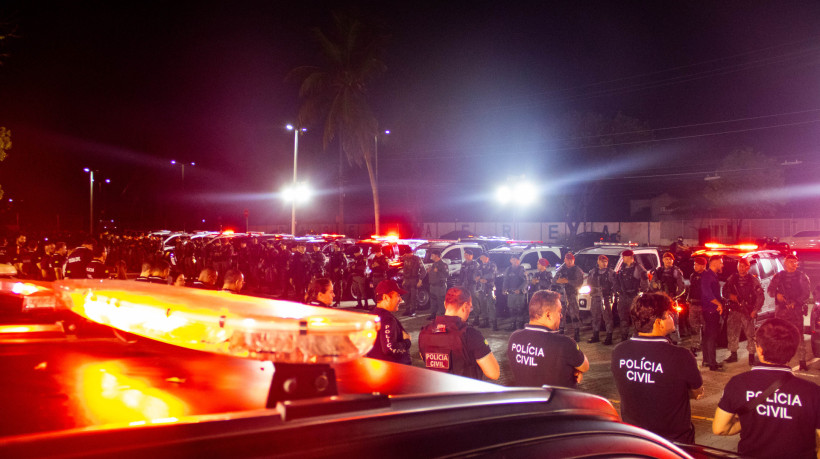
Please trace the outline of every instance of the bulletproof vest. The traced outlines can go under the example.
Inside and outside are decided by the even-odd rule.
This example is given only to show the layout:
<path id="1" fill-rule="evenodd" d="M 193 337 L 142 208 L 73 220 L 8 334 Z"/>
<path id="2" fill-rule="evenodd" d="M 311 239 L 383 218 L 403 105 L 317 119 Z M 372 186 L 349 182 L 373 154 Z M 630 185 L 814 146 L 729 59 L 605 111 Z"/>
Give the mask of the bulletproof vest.
<path id="1" fill-rule="evenodd" d="M 801 297 L 801 289 L 802 291 L 801 280 L 802 274 L 798 271 L 791 273 L 784 271 L 778 274 L 781 276 L 779 287 L 777 293 L 781 293 L 790 301 L 795 301 Z"/>
<path id="2" fill-rule="evenodd" d="M 461 272 L 461 284 L 464 286 L 472 286 L 476 283 L 475 278 L 478 268 L 479 268 L 477 263 L 474 259 L 466 262 L 462 265 Z"/>
<path id="3" fill-rule="evenodd" d="M 537 283 L 534 287 L 538 290 L 546 290 L 550 287 L 552 279 L 552 275 L 549 271 L 545 270 L 543 271 L 539 271 L 534 274 Z"/>
<path id="4" fill-rule="evenodd" d="M 600 289 L 601 293 L 606 296 L 611 295 L 613 290 L 613 286 L 611 276 L 608 276 L 609 268 L 601 270 L 600 268 L 594 268 L 593 272 L 595 272 L 594 278 L 597 282 L 598 286 L 591 286 L 591 287 Z"/>
<path id="5" fill-rule="evenodd" d="M 366 264 L 366 259 L 361 256 L 356 256 L 351 263 L 351 272 L 356 275 L 363 276 L 365 272 Z"/>
<path id="6" fill-rule="evenodd" d="M 419 342 L 424 347 L 422 354 L 426 368 L 441 372 L 472 377 L 478 377 L 470 374 L 475 364 L 471 365 L 467 355 L 464 343 L 467 324 L 459 321 L 458 326 L 446 316 L 438 316 L 433 323 L 428 325 L 420 331 Z"/>
<path id="7" fill-rule="evenodd" d="M 373 258 L 371 265 L 371 272 L 374 277 L 385 277 L 387 272 L 388 264 L 387 258 L 383 255 L 378 255 Z M 372 266 L 376 264 L 379 266 Z"/>
<path id="8" fill-rule="evenodd" d="M 343 266 L 345 261 L 344 256 L 341 252 L 334 252 L 330 254 L 328 266 L 332 270 L 340 269 Z"/>
<path id="9" fill-rule="evenodd" d="M 629 267 L 624 266 L 620 269 L 618 274 L 621 285 L 623 288 L 625 293 L 630 294 L 636 294 L 640 291 L 641 280 L 635 276 L 635 272 L 638 268 L 636 263 Z"/>
<path id="10" fill-rule="evenodd" d="M 690 301 L 700 301 L 702 294 L 701 285 L 702 273 L 693 272 L 690 278 L 690 285 L 689 290 L 688 297 Z"/>
<path id="11" fill-rule="evenodd" d="M 672 297 L 676 296 L 677 290 L 677 283 L 675 275 L 675 268 L 660 267 L 655 271 L 655 275 L 653 278 L 653 283 L 657 289 L 667 294 Z"/>

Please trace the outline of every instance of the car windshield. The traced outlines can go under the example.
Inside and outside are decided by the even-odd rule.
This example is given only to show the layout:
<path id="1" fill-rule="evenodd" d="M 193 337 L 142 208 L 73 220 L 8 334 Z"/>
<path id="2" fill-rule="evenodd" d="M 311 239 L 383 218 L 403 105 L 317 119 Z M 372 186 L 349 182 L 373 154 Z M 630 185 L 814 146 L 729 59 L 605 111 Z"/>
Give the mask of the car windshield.
<path id="1" fill-rule="evenodd" d="M 576 265 L 582 269 L 586 273 L 588 273 L 597 266 L 597 261 L 599 254 L 589 253 L 580 253 L 575 255 L 576 261 L 575 260 Z M 607 255 L 611 260 L 615 259 L 617 262 L 617 258 Z M 615 266 L 615 264 L 610 261 L 609 266 Z"/>
<path id="2" fill-rule="evenodd" d="M 504 252 L 489 253 L 489 257 L 492 262 L 496 264 L 498 271 L 500 272 L 504 270 L 510 266 L 510 258 L 512 254 L 517 252 L 504 251 Z"/>

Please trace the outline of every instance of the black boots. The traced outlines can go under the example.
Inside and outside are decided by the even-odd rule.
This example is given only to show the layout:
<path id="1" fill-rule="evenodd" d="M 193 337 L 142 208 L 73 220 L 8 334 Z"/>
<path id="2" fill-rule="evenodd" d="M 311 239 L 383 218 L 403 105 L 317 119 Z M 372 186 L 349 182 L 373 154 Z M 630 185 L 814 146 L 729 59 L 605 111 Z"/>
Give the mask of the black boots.
<path id="1" fill-rule="evenodd" d="M 579 328 L 575 328 L 574 333 L 574 339 L 576 343 L 580 341 L 580 330 Z"/>
<path id="2" fill-rule="evenodd" d="M 496 319 L 494 319 L 492 323 L 492 331 L 497 331 L 499 330 L 498 325 L 498 320 Z"/>
<path id="3" fill-rule="evenodd" d="M 489 328 L 489 320 L 486 318 L 482 318 L 479 323 L 479 327 L 482 328 Z"/>
<path id="4" fill-rule="evenodd" d="M 613 344 L 612 337 L 612 333 L 608 333 L 607 332 L 606 337 L 603 343 L 605 345 L 611 345 Z"/>
<path id="5" fill-rule="evenodd" d="M 804 371 L 808 371 L 807 363 L 805 360 L 801 360 L 800 362 L 799 360 L 799 370 Z"/>
<path id="6" fill-rule="evenodd" d="M 737 352 L 731 352 L 729 357 L 723 362 L 726 363 L 734 363 L 738 361 L 738 359 Z"/>
<path id="7" fill-rule="evenodd" d="M 755 364 L 755 355 L 750 353 L 748 357 L 749 365 L 750 366 L 756 365 Z"/>
<path id="8" fill-rule="evenodd" d="M 589 343 L 596 343 L 600 342 L 599 336 L 599 332 L 595 331 L 592 332 L 592 337 L 586 341 Z"/>
<path id="9" fill-rule="evenodd" d="M 506 330 L 508 331 L 515 331 L 517 328 L 517 323 L 514 319 L 511 324 L 511 327 Z"/>

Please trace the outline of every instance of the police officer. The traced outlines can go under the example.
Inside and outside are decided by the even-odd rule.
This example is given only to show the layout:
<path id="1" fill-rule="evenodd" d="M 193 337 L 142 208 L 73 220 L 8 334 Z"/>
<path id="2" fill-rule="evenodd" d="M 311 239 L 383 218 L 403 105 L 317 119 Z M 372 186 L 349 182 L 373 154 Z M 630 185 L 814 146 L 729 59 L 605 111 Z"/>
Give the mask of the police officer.
<path id="1" fill-rule="evenodd" d="M 376 245 L 371 248 L 371 253 L 368 257 L 368 266 L 370 270 L 371 279 L 370 284 L 374 292 L 376 286 L 383 280 L 387 279 L 388 271 L 388 265 L 389 263 L 387 257 L 382 252 L 381 246 Z M 377 301 L 374 295 L 374 303 L 378 302 Z"/>
<path id="2" fill-rule="evenodd" d="M 216 271 L 212 268 L 205 268 L 201 270 L 197 279 L 190 283 L 190 287 L 195 288 L 207 290 L 216 290 L 216 285 L 218 276 Z"/>
<path id="3" fill-rule="evenodd" d="M 749 273 L 750 263 L 748 259 L 742 257 L 738 262 L 737 271 L 728 278 L 722 289 L 723 297 L 728 300 L 726 304 L 728 309 L 727 326 L 728 348 L 730 355 L 723 363 L 732 363 L 738 361 L 737 351 L 739 347 L 739 341 L 741 330 L 746 334 L 749 366 L 754 365 L 755 358 L 754 323 L 756 317 L 764 302 L 765 295 L 759 279 L 755 276 Z"/>
<path id="4" fill-rule="evenodd" d="M 505 269 L 503 277 L 503 290 L 507 297 L 507 303 L 512 319 L 512 323 L 508 331 L 513 331 L 524 326 L 528 321 L 528 314 L 526 300 L 527 277 L 524 267 L 520 265 L 520 260 L 518 254 L 512 254 L 510 258 L 510 265 Z"/>
<path id="5" fill-rule="evenodd" d="M 467 324 L 472 307 L 472 295 L 462 285 L 448 289 L 445 298 L 445 315 L 436 317 L 434 321 L 422 328 L 419 334 L 419 348 L 422 359 L 428 369 L 479 379 L 483 376 L 496 381 L 500 374 L 499 365 L 487 342 L 479 331 Z"/>
<path id="6" fill-rule="evenodd" d="M 290 259 L 289 274 L 290 280 L 294 290 L 293 300 L 299 302 L 305 302 L 306 289 L 310 279 L 311 260 L 309 255 L 306 252 L 306 246 L 304 242 L 298 242 L 296 246 L 296 251 L 292 254 Z"/>
<path id="7" fill-rule="evenodd" d="M 245 282 L 245 278 L 243 273 L 236 269 L 229 269 L 224 276 L 223 285 L 220 291 L 225 292 L 236 294 L 240 294 Z"/>
<path id="8" fill-rule="evenodd" d="M 693 271 L 690 277 L 690 283 L 688 291 L 689 312 L 688 317 L 691 338 L 690 349 L 695 356 L 700 350 L 703 326 L 702 306 L 701 299 L 702 295 L 701 284 L 701 277 L 706 269 L 707 261 L 704 257 L 699 256 L 694 258 Z"/>
<path id="9" fill-rule="evenodd" d="M 86 267 L 87 277 L 90 279 L 107 279 L 111 278 L 111 273 L 109 269 L 105 264 L 107 254 L 103 246 L 95 246 L 93 253 L 93 258 Z"/>
<path id="10" fill-rule="evenodd" d="M 380 282 L 374 290 L 376 305 L 371 312 L 379 316 L 381 325 L 374 345 L 368 353 L 367 357 L 410 365 L 411 359 L 409 352 L 411 345 L 410 337 L 401 324 L 393 315 L 397 310 L 401 301 L 401 295 L 408 294 L 394 280 L 388 279 Z"/>
<path id="11" fill-rule="evenodd" d="M 583 372 L 589 371 L 588 360 L 575 341 L 558 333 L 562 310 L 558 293 L 550 291 L 537 291 L 530 300 L 528 309 L 530 320 L 523 330 L 514 331 L 509 338 L 507 353 L 516 386 L 535 386 L 550 385 L 574 388 L 581 381 Z"/>
<path id="12" fill-rule="evenodd" d="M 703 381 L 694 357 L 688 349 L 673 345 L 667 337 L 676 328 L 671 314 L 671 302 L 668 296 L 662 293 L 646 293 L 636 298 L 631 313 L 637 336 L 620 343 L 612 351 L 611 368 L 621 400 L 620 407 L 623 421 L 651 431 L 672 441 L 694 443 L 695 430 L 691 420 L 690 398 L 700 399 L 703 395 Z"/>
<path id="13" fill-rule="evenodd" d="M 404 298 L 406 308 L 403 316 L 414 316 L 418 305 L 418 291 L 423 282 L 423 278 L 427 275 L 423 266 L 421 258 L 413 253 L 407 253 L 402 256 L 403 266 L 403 277 L 402 286 L 407 292 Z"/>
<path id="14" fill-rule="evenodd" d="M 321 278 L 324 277 L 324 271 L 326 260 L 325 255 L 321 251 L 321 245 L 318 243 L 312 243 L 311 246 L 312 250 L 310 253 L 310 273 L 311 279 Z"/>
<path id="15" fill-rule="evenodd" d="M 722 369 L 722 363 L 717 363 L 716 356 L 717 337 L 720 329 L 720 316 L 724 311 L 722 294 L 720 290 L 718 275 L 723 270 L 723 258 L 719 255 L 713 255 L 709 260 L 709 268 L 705 270 L 701 279 L 702 305 L 702 313 L 704 321 L 703 342 L 703 356 L 702 365 L 709 367 L 711 371 L 717 371 Z"/>
<path id="16" fill-rule="evenodd" d="M 358 293 L 356 299 L 358 308 L 368 308 L 368 297 L 365 273 L 367 266 L 367 261 L 362 252 L 361 247 L 354 246 L 353 251 L 353 257 L 348 266 L 350 273 L 351 282 L 356 285 Z M 364 300 L 364 306 L 362 303 Z"/>
<path id="17" fill-rule="evenodd" d="M 476 290 L 479 266 L 478 262 L 474 258 L 475 255 L 472 249 L 464 249 L 464 261 L 461 266 L 458 285 L 465 287 L 472 297 L 473 308 L 472 321 L 472 326 L 479 326 L 481 317 L 479 307 L 480 302 Z"/>
<path id="18" fill-rule="evenodd" d="M 673 305 L 682 298 L 686 292 L 683 273 L 678 267 L 674 265 L 675 257 L 671 252 L 665 252 L 662 257 L 662 265 L 652 271 L 649 291 L 666 293 L 673 301 Z M 676 329 L 670 336 L 676 344 L 681 341 L 678 326 L 678 317 L 676 311 L 672 316 L 675 321 Z"/>
<path id="19" fill-rule="evenodd" d="M 807 313 L 807 302 L 811 293 L 809 278 L 801 271 L 797 271 L 798 265 L 798 258 L 794 255 L 787 255 L 784 261 L 785 270 L 778 273 L 773 277 L 766 293 L 775 298 L 776 311 L 775 317 L 783 319 L 794 325 L 799 330 L 799 345 L 797 351 L 797 355 L 799 359 L 800 370 L 807 371 L 805 342 L 803 334 L 803 318 Z"/>
<path id="20" fill-rule="evenodd" d="M 616 282 L 617 282 L 614 270 L 608 266 L 608 257 L 605 255 L 599 255 L 597 261 L 597 267 L 593 268 L 588 274 L 587 283 L 590 288 L 590 300 L 591 298 L 590 310 L 592 317 L 592 337 L 587 341 L 590 343 L 596 343 L 600 341 L 599 336 L 602 320 L 605 326 L 606 336 L 603 345 L 612 345 L 613 327 L 613 319 L 612 308 Z"/>
<path id="21" fill-rule="evenodd" d="M 82 245 L 72 250 L 67 257 L 64 269 L 65 278 L 74 279 L 80 279 L 87 278 L 86 266 L 90 263 L 93 258 L 93 250 L 96 245 L 96 241 L 93 239 L 86 239 L 82 244 Z"/>
<path id="22" fill-rule="evenodd" d="M 333 285 L 330 279 L 326 278 L 316 278 L 311 280 L 311 282 L 307 290 L 307 299 L 306 304 L 314 306 L 319 306 L 328 308 L 333 307 L 334 294 Z"/>
<path id="23" fill-rule="evenodd" d="M 151 265 L 151 275 L 146 279 L 150 283 L 163 284 L 167 285 L 171 267 L 167 261 L 163 260 L 159 260 Z"/>
<path id="24" fill-rule="evenodd" d="M 802 333 L 786 320 L 774 318 L 761 325 L 755 336 L 756 350 L 760 363 L 748 371 L 732 377 L 725 387 L 715 413 L 712 428 L 714 435 L 740 435 L 737 451 L 742 457 L 792 458 L 817 458 L 816 438 L 820 432 L 820 388 L 813 382 L 794 376 L 788 364 L 796 352 Z"/>
<path id="25" fill-rule="evenodd" d="M 427 275 L 429 287 L 431 309 L 431 313 L 428 317 L 428 320 L 433 320 L 437 315 L 441 315 L 445 314 L 444 301 L 447 288 L 446 283 L 449 273 L 447 264 L 441 258 L 441 252 L 437 249 L 432 249 L 430 255 L 430 257 L 433 262 L 427 269 Z"/>
<path id="26" fill-rule="evenodd" d="M 482 329 L 489 327 L 491 322 L 493 331 L 498 331 L 498 325 L 494 291 L 495 289 L 495 280 L 497 276 L 497 267 L 495 263 L 491 262 L 487 253 L 482 252 L 479 258 L 480 263 L 478 271 L 478 279 L 476 289 L 479 300 L 479 308 L 482 319 L 479 325 Z"/>
<path id="27" fill-rule="evenodd" d="M 342 287 L 345 271 L 348 262 L 344 255 L 338 242 L 334 242 L 332 245 L 332 250 L 327 263 L 327 270 L 329 277 L 333 284 L 335 301 L 334 306 L 339 306 L 342 299 L 342 295 L 343 287 Z"/>
<path id="28" fill-rule="evenodd" d="M 646 269 L 635 261 L 633 250 L 626 250 L 621 253 L 622 263 L 615 275 L 617 280 L 616 286 L 618 315 L 620 320 L 621 340 L 624 341 L 628 339 L 630 335 L 630 325 L 631 321 L 630 312 L 633 300 L 637 297 L 639 293 L 648 290 L 648 281 Z"/>
<path id="29" fill-rule="evenodd" d="M 545 257 L 538 260 L 537 267 L 537 271 L 534 273 L 530 282 L 529 293 L 530 299 L 537 291 L 544 290 L 548 290 L 553 283 L 553 278 L 552 273 L 548 270 L 549 262 Z"/>
<path id="30" fill-rule="evenodd" d="M 575 265 L 575 258 L 573 252 L 567 252 L 564 257 L 564 263 L 554 272 L 555 283 L 563 285 L 567 303 L 566 314 L 566 323 L 565 328 L 567 335 L 572 334 L 576 342 L 580 341 L 580 329 L 581 323 L 578 302 L 578 289 L 583 285 L 584 277 L 584 273 L 582 269 Z"/>

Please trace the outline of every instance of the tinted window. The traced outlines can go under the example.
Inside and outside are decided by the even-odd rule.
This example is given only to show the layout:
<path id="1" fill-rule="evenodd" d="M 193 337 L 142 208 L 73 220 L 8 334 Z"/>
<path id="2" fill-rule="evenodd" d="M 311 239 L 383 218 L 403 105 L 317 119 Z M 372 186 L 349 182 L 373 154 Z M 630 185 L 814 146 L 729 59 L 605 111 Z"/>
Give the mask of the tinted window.
<path id="1" fill-rule="evenodd" d="M 758 268 L 760 275 L 759 277 L 762 279 L 770 277 L 774 275 L 774 268 L 772 260 L 763 258 L 758 260 Z"/>
<path id="2" fill-rule="evenodd" d="M 597 266 L 597 262 L 598 254 L 584 253 L 576 254 L 576 265 L 580 267 L 586 274 L 595 267 Z M 615 264 L 613 263 L 611 258 L 609 266 L 614 268 Z M 562 263 L 559 259 L 558 264 Z"/>
<path id="3" fill-rule="evenodd" d="M 453 262 L 457 263 L 461 263 L 462 261 L 461 253 L 460 249 L 456 248 L 457 249 L 452 249 L 446 252 L 442 255 L 443 258 L 451 260 Z"/>
<path id="4" fill-rule="evenodd" d="M 658 265 L 657 261 L 657 257 L 651 254 L 636 254 L 635 258 L 645 269 L 650 270 L 655 269 Z"/>
<path id="5" fill-rule="evenodd" d="M 510 253 L 490 253 L 489 256 L 491 261 L 496 264 L 499 273 L 506 269 L 506 268 L 510 266 Z"/>
<path id="6" fill-rule="evenodd" d="M 531 268 L 535 268 L 539 258 L 538 252 L 532 252 L 527 254 L 522 258 L 521 262 L 523 263 L 527 263 L 529 264 Z"/>
<path id="7" fill-rule="evenodd" d="M 562 261 L 554 252 L 548 251 L 541 251 L 541 257 L 547 259 L 551 266 L 555 266 L 562 263 Z"/>

